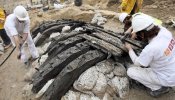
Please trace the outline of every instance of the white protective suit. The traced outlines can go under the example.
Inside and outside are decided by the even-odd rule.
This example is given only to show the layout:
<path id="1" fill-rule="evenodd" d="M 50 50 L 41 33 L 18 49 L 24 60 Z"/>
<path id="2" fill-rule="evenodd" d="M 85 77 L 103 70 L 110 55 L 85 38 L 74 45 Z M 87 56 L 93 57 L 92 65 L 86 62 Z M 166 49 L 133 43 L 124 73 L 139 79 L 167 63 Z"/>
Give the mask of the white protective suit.
<path id="1" fill-rule="evenodd" d="M 148 45 L 144 48 L 139 56 L 136 56 L 136 55 L 132 49 L 129 52 L 129 54 L 131 58 L 134 63 L 135 67 L 130 67 L 127 72 L 128 76 L 135 80 L 139 81 L 141 83 L 152 90 L 152 91 L 160 89 L 163 86 L 167 87 L 171 87 L 175 86 L 175 47 L 174 49 L 175 44 L 175 40 L 170 32 L 165 28 L 160 26 L 160 30 L 157 36 L 156 36 L 151 40 L 150 40 Z M 145 68 L 137 67 L 135 66 L 141 66 L 139 65 L 147 67 L 150 66 L 149 68 Z"/>
<path id="2" fill-rule="evenodd" d="M 12 42 L 13 46 L 15 46 L 15 42 L 14 41 L 13 36 L 25 33 L 28 33 L 28 37 L 27 37 L 26 41 L 28 45 L 29 50 L 33 58 L 38 58 L 39 56 L 38 52 L 35 46 L 30 33 L 30 21 L 29 19 L 23 22 L 19 22 L 14 14 L 10 14 L 6 19 L 5 25 L 4 26 L 8 36 L 9 36 Z M 27 60 L 28 60 L 24 50 L 24 46 L 23 44 L 21 51 L 21 59 L 23 62 L 27 62 Z"/>

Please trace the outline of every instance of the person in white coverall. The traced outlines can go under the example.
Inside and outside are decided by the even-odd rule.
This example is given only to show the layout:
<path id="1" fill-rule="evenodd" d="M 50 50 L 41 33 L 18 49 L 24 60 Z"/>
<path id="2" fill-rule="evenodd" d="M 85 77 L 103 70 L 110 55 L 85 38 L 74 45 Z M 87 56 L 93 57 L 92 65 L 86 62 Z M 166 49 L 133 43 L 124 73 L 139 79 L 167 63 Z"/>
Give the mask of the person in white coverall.
<path id="1" fill-rule="evenodd" d="M 126 43 L 125 45 L 129 52 L 129 55 L 131 59 L 134 64 L 134 67 L 129 67 L 127 71 L 127 75 L 131 78 L 141 83 L 150 89 L 151 89 L 150 94 L 152 96 L 156 97 L 160 95 L 168 92 L 170 88 L 168 87 L 172 87 L 175 86 L 175 40 L 172 35 L 172 33 L 165 28 L 161 26 L 158 26 L 154 24 L 153 25 L 154 21 L 151 17 L 143 15 L 140 15 L 133 17 L 132 21 L 133 33 L 140 33 L 143 39 L 143 40 L 147 40 L 149 44 L 145 46 L 145 47 L 139 55 L 139 56 L 136 55 L 132 48 L 130 44 Z"/>
<path id="2" fill-rule="evenodd" d="M 24 48 L 24 42 L 26 41 L 28 45 L 29 50 L 34 60 L 35 59 L 39 57 L 39 56 L 38 52 L 35 46 L 31 36 L 30 33 L 30 21 L 28 13 L 24 7 L 22 6 L 17 6 L 14 10 L 14 12 L 8 16 L 7 15 L 6 21 L 4 26 L 8 36 L 9 36 L 12 42 L 13 46 L 16 46 L 16 49 L 18 53 L 17 58 L 20 59 L 26 64 L 28 63 L 28 59 L 25 53 Z"/>

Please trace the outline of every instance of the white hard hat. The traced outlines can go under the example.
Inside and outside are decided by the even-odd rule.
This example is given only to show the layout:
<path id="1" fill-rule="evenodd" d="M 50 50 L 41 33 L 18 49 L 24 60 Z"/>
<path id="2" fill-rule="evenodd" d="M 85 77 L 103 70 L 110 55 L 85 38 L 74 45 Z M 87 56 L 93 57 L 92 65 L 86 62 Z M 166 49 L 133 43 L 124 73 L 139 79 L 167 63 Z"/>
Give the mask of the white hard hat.
<path id="1" fill-rule="evenodd" d="M 152 25 L 154 22 L 154 21 L 150 16 L 144 15 L 138 15 L 134 17 L 133 16 L 132 22 L 133 32 L 132 33 L 140 31 L 145 29 Z"/>
<path id="2" fill-rule="evenodd" d="M 14 9 L 14 14 L 20 21 L 24 21 L 28 19 L 29 18 L 28 13 L 24 7 L 20 5 L 18 6 Z"/>
<path id="3" fill-rule="evenodd" d="M 119 21 L 123 23 L 123 22 L 128 15 L 128 13 L 121 13 L 119 16 Z"/>

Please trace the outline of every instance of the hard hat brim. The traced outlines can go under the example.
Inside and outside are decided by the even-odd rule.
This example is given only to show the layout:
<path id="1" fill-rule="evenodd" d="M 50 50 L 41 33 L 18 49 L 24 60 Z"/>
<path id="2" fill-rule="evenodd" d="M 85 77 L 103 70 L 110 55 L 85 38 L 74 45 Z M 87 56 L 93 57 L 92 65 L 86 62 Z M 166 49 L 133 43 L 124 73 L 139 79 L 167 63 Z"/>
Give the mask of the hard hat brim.
<path id="1" fill-rule="evenodd" d="M 29 17 L 21 18 L 17 16 L 18 20 L 21 21 L 27 21 L 25 20 L 29 19 Z"/>
<path id="2" fill-rule="evenodd" d="M 126 18 L 129 14 L 125 13 L 121 13 L 119 16 L 119 20 L 122 24 Z"/>

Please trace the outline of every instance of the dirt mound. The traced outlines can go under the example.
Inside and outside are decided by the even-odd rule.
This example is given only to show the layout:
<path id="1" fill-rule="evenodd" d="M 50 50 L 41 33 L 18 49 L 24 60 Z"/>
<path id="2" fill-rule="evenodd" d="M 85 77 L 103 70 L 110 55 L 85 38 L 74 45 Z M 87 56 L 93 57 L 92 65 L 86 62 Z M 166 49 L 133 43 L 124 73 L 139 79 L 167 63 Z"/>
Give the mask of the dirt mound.
<path id="1" fill-rule="evenodd" d="M 96 6 L 100 8 L 106 8 L 114 5 L 118 3 L 119 3 L 120 0 L 83 0 L 83 4 L 91 5 L 92 6 Z"/>
<path id="2" fill-rule="evenodd" d="M 37 26 L 45 21 L 50 21 L 54 20 L 67 19 L 79 20 L 80 21 L 91 22 L 91 21 L 94 16 L 96 12 L 98 12 L 102 14 L 102 16 L 105 16 L 105 18 L 111 19 L 117 14 L 113 11 L 105 10 L 100 10 L 92 6 L 88 5 L 82 5 L 81 7 L 77 7 L 73 5 L 71 5 L 69 6 L 59 10 L 53 9 L 46 12 L 38 11 L 40 10 L 36 11 L 30 11 L 30 16 L 32 16 L 31 19 L 31 30 L 32 30 Z"/>
<path id="3" fill-rule="evenodd" d="M 30 13 L 30 17 L 32 14 L 31 21 L 31 30 L 32 30 L 37 26 L 45 21 L 49 21 L 61 19 L 71 19 L 83 21 L 90 22 L 93 17 L 95 13 L 92 9 L 88 7 L 88 9 L 84 10 L 86 9 L 81 9 L 77 7 L 73 6 L 70 6 L 72 7 L 68 7 L 60 10 L 51 10 L 47 12 L 40 12 L 42 13 L 42 17 L 39 17 L 37 16 L 40 11 L 32 12 Z"/>
<path id="4" fill-rule="evenodd" d="M 59 11 L 60 12 L 56 11 L 51 11 L 47 14 L 52 14 L 51 19 L 72 19 L 86 21 L 90 21 L 92 18 L 94 14 L 95 13 L 91 10 L 86 9 L 88 10 L 82 10 L 79 8 L 74 6 L 72 7 L 68 7 Z"/>

